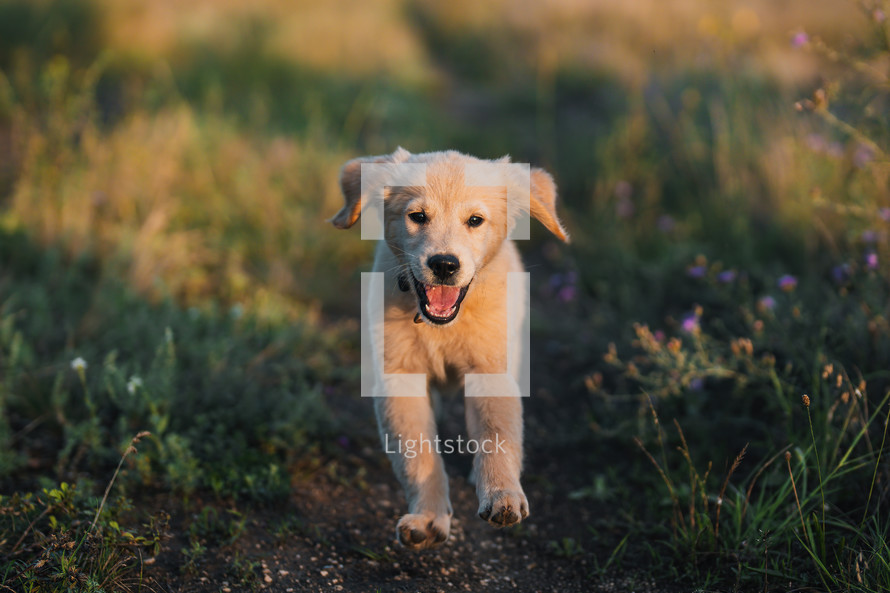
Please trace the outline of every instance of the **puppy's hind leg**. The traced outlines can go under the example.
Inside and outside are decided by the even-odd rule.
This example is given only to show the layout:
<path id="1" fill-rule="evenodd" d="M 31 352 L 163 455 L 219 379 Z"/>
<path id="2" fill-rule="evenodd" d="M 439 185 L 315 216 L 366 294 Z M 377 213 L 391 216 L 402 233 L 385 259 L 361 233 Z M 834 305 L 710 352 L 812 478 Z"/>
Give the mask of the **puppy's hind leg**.
<path id="1" fill-rule="evenodd" d="M 408 513 L 401 518 L 397 526 L 397 536 L 401 544 L 412 549 L 422 549 L 435 547 L 446 541 L 450 532 L 452 509 L 449 499 L 448 483 L 443 461 L 436 449 L 436 426 L 431 405 L 428 397 L 377 397 L 375 401 L 375 409 L 382 442 L 397 477 L 403 486 L 408 503 Z"/>

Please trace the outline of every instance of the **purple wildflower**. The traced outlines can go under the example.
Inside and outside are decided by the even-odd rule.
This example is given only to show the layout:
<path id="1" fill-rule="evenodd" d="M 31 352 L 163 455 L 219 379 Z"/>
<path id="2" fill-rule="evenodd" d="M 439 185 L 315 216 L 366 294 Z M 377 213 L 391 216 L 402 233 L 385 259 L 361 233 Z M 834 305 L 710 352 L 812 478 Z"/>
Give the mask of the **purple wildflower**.
<path id="1" fill-rule="evenodd" d="M 761 298 L 758 302 L 758 308 L 762 310 L 770 311 L 775 308 L 776 302 L 774 297 L 768 295 Z"/>
<path id="2" fill-rule="evenodd" d="M 868 243 L 876 243 L 879 237 L 877 232 L 873 230 L 867 230 L 862 233 L 861 237 L 863 242 Z"/>
<path id="3" fill-rule="evenodd" d="M 636 211 L 632 200 L 628 197 L 621 197 L 616 204 L 616 215 L 622 219 L 627 219 L 632 217 Z"/>
<path id="4" fill-rule="evenodd" d="M 686 332 L 691 334 L 696 333 L 700 330 L 699 319 L 698 315 L 693 313 L 684 317 L 682 321 L 682 330 Z"/>
<path id="5" fill-rule="evenodd" d="M 840 284 L 843 284 L 850 280 L 851 274 L 851 266 L 846 263 L 836 266 L 832 270 L 832 277 L 834 281 Z"/>
<path id="6" fill-rule="evenodd" d="M 701 391 L 704 386 L 704 381 L 701 377 L 696 377 L 691 380 L 689 386 L 692 391 Z"/>
<path id="7" fill-rule="evenodd" d="M 653 335 L 656 341 L 660 343 L 664 342 L 666 338 L 664 331 L 659 329 L 655 331 Z"/>
<path id="8" fill-rule="evenodd" d="M 872 14 L 873 18 L 876 23 L 882 23 L 886 20 L 886 16 L 883 10 L 879 9 L 875 9 Z"/>
<path id="9" fill-rule="evenodd" d="M 737 271 L 731 269 L 720 272 L 717 277 L 718 281 L 722 283 L 727 284 L 734 282 L 737 276 Z"/>
<path id="10" fill-rule="evenodd" d="M 806 139 L 807 146 L 814 152 L 823 152 L 827 150 L 828 143 L 823 135 L 812 133 L 807 136 Z"/>
<path id="11" fill-rule="evenodd" d="M 344 435 L 342 435 L 337 438 L 337 442 L 341 447 L 345 449 L 349 447 L 350 441 L 348 437 Z"/>
<path id="12" fill-rule="evenodd" d="M 844 149 L 842 144 L 838 141 L 830 142 L 825 152 L 830 156 L 836 158 L 842 157 L 844 153 Z"/>
<path id="13" fill-rule="evenodd" d="M 859 144 L 854 152 L 852 159 L 854 165 L 858 168 L 862 168 L 865 166 L 875 158 L 874 150 L 870 147 L 863 144 Z"/>
<path id="14" fill-rule="evenodd" d="M 890 222 L 890 208 L 886 207 L 879 209 L 879 215 L 882 220 L 886 222 Z"/>
<path id="15" fill-rule="evenodd" d="M 626 219 L 632 217 L 635 211 L 635 207 L 631 198 L 633 191 L 632 185 L 628 181 L 621 180 L 616 185 L 614 191 L 615 195 L 618 199 L 616 205 L 616 214 L 619 218 Z"/>
<path id="16" fill-rule="evenodd" d="M 698 265 L 687 268 L 687 276 L 694 278 L 703 278 L 707 271 L 705 265 Z"/>
<path id="17" fill-rule="evenodd" d="M 627 181 L 621 180 L 616 185 L 614 189 L 615 195 L 619 200 L 629 200 L 633 192 L 633 188 L 631 184 Z"/>
<path id="18" fill-rule="evenodd" d="M 576 287 L 577 279 L 577 273 L 574 271 L 569 271 L 564 274 L 558 273 L 551 275 L 549 282 L 549 288 L 551 293 L 559 300 L 566 303 L 572 301 L 576 298 L 577 291 Z"/>
<path id="19" fill-rule="evenodd" d="M 657 227 L 661 232 L 668 233 L 673 231 L 676 227 L 676 223 L 673 217 L 669 215 L 665 214 L 658 218 L 657 223 Z"/>
<path id="20" fill-rule="evenodd" d="M 872 270 L 876 270 L 878 267 L 878 257 L 877 253 L 873 252 L 868 252 L 865 257 L 865 261 L 867 269 Z"/>
<path id="21" fill-rule="evenodd" d="M 793 276 L 787 274 L 780 277 L 777 284 L 780 289 L 786 292 L 790 292 L 794 290 L 798 283 L 797 279 Z"/>
<path id="22" fill-rule="evenodd" d="M 799 48 L 805 45 L 809 42 L 809 38 L 806 32 L 801 31 L 797 33 L 792 37 L 791 44 L 793 48 Z"/>
<path id="23" fill-rule="evenodd" d="M 565 303 L 571 302 L 575 299 L 576 293 L 576 289 L 574 285 L 568 284 L 560 289 L 557 294 L 558 299 Z"/>

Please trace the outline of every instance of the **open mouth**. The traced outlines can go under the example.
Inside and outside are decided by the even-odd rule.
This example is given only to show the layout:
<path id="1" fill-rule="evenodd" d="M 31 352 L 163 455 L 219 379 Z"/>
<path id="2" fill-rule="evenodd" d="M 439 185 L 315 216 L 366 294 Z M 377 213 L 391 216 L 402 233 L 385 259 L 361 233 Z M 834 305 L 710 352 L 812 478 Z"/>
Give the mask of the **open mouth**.
<path id="1" fill-rule="evenodd" d="M 452 286 L 441 284 L 426 285 L 419 282 L 412 274 L 412 278 L 420 306 L 421 313 L 430 321 L 435 324 L 446 324 L 454 320 L 458 313 L 461 304 L 467 292 L 469 284 L 463 287 Z"/>

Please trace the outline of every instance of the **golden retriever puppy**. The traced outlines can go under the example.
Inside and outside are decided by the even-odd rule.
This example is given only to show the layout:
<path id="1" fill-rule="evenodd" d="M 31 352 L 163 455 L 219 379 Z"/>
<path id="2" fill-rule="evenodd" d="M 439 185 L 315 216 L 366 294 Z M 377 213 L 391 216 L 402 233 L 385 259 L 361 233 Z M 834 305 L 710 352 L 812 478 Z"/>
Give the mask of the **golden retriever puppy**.
<path id="1" fill-rule="evenodd" d="M 372 388 L 381 440 L 407 497 L 408 511 L 398 522 L 396 534 L 402 545 L 416 550 L 438 546 L 448 539 L 452 514 L 447 477 L 441 455 L 465 446 L 474 455 L 472 480 L 476 483 L 480 517 L 496 527 L 514 525 L 529 515 L 529 505 L 520 483 L 523 432 L 518 367 L 520 343 L 518 336 L 525 318 L 527 286 L 510 278 L 526 278 L 517 249 L 509 237 L 518 217 L 530 214 L 564 242 L 569 236 L 556 216 L 556 186 L 546 171 L 510 164 L 508 157 L 491 162 L 452 151 L 412 154 L 399 147 L 393 154 L 353 159 L 342 167 L 340 181 L 346 204 L 330 221 L 340 230 L 354 226 L 369 202 L 368 164 L 396 173 L 405 164 L 425 173 L 419 184 L 381 182 L 382 208 L 376 211 L 383 239 L 378 243 L 367 306 L 374 353 Z M 468 439 L 450 442 L 439 439 L 428 389 L 444 390 L 464 387 Z M 466 171 L 481 165 L 505 165 L 499 182 L 484 184 L 471 183 Z M 508 204 L 508 196 L 524 195 L 517 208 Z"/>

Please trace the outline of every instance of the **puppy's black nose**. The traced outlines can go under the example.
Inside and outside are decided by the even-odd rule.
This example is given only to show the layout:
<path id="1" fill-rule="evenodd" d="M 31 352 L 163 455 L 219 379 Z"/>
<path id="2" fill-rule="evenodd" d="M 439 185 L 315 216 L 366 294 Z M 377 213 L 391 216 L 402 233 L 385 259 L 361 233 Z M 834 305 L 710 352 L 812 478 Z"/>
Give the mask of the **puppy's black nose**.
<path id="1" fill-rule="evenodd" d="M 455 274 L 459 270 L 460 266 L 459 260 L 455 256 L 448 254 L 437 254 L 428 259 L 427 264 L 435 276 L 441 280 L 446 280 Z"/>

